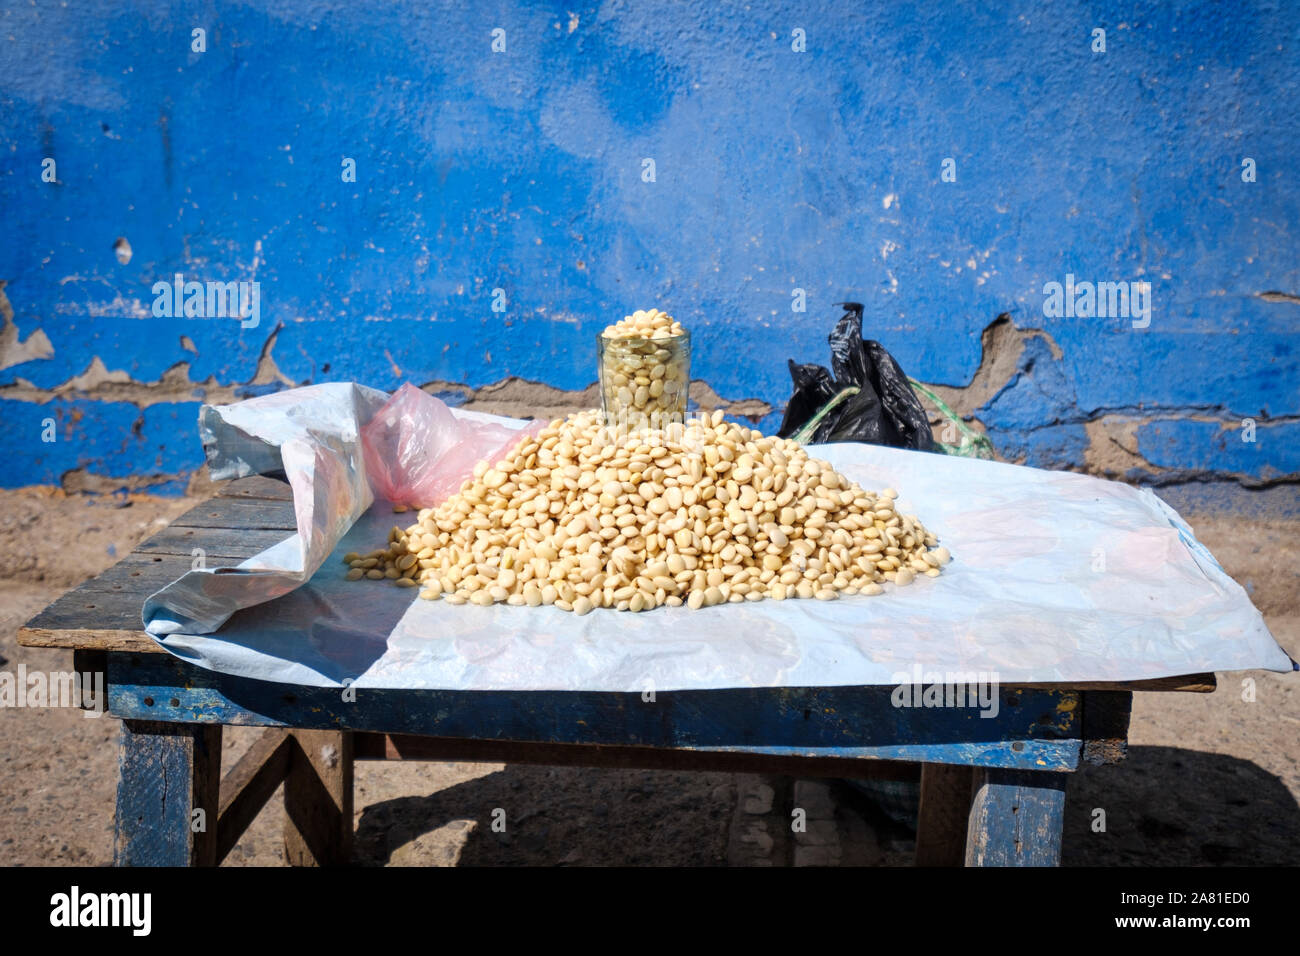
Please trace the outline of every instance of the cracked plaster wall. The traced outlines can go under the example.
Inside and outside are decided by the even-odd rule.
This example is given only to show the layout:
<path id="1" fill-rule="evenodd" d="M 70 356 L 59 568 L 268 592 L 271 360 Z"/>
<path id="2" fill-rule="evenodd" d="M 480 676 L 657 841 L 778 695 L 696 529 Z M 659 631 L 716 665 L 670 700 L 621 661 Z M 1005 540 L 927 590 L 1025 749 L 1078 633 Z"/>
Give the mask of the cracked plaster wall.
<path id="1" fill-rule="evenodd" d="M 1296 16 L 1284 6 L 1244 3 L 1229 19 L 1214 5 L 1106 4 L 1041 14 L 1037 5 L 854 8 L 787 3 L 721 14 L 709 4 L 429 6 L 285 0 L 262 9 L 219 1 L 202 18 L 180 3 L 146 2 L 120 13 L 40 5 L 9 10 L 0 33 L 0 198 L 6 239 L 0 249 L 0 485 L 59 484 L 70 490 L 184 489 L 201 480 L 195 422 L 199 402 L 227 402 L 297 384 L 353 378 L 386 389 L 409 379 L 454 403 L 509 414 L 556 415 L 594 402 L 591 342 L 602 325 L 634 307 L 657 303 L 689 324 L 695 341 L 693 399 L 774 429 L 790 389 L 785 359 L 827 362 L 825 337 L 846 297 L 867 303 L 866 331 L 991 439 L 1003 459 L 1154 484 L 1169 499 L 1295 510 L 1300 406 L 1297 148 Z M 261 322 L 153 317 L 151 284 L 179 272 L 192 279 L 261 282 Z M 1042 285 L 1070 274 L 1091 281 L 1151 282 L 1152 322 L 1044 317 Z M 208 27 L 208 51 L 190 50 L 192 26 Z M 490 53 L 490 29 L 507 29 L 507 53 Z M 1089 50 L 1092 27 L 1108 29 L 1107 53 Z M 807 53 L 790 51 L 790 28 L 806 30 Z M 341 181 L 341 158 L 357 160 L 357 183 Z M 1242 157 L 1256 161 L 1257 181 L 1241 181 Z M 944 158 L 955 158 L 957 182 L 940 181 Z M 41 181 L 43 159 L 57 160 L 56 181 Z M 791 311 L 793 289 L 805 290 L 807 312 Z M 656 161 L 656 181 L 642 180 L 644 158 Z M 40 441 L 48 420 L 57 422 L 57 442 Z M 499 287 L 507 310 L 491 311 Z"/>

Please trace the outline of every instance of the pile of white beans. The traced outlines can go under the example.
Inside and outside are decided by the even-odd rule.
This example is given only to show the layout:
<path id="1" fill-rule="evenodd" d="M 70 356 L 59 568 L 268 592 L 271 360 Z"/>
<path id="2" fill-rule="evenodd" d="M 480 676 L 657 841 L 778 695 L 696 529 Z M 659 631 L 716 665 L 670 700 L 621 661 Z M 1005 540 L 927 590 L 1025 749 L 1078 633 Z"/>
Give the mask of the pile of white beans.
<path id="1" fill-rule="evenodd" d="M 481 462 L 457 494 L 435 508 L 419 510 L 417 523 L 390 531 L 388 546 L 365 555 L 347 554 L 348 579 L 388 579 L 403 587 L 421 587 L 420 597 L 458 604 L 551 605 L 583 615 L 598 607 L 639 612 L 663 606 L 701 607 L 761 599 L 812 598 L 830 601 L 842 594 L 881 594 L 881 582 L 908 585 L 918 573 L 936 577 L 951 557 L 915 517 L 895 511 L 896 491 L 867 492 L 791 442 L 724 421 L 720 411 L 661 429 L 630 433 L 605 426 L 599 412 L 586 411 L 552 423 L 536 437 L 527 437 L 495 465 Z"/>

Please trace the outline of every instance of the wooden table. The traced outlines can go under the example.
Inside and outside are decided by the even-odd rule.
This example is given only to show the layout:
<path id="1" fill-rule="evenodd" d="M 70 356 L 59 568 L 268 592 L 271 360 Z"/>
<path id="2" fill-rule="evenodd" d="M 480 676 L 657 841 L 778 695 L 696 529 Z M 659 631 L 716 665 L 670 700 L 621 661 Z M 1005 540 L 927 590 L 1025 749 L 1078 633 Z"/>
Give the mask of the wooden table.
<path id="1" fill-rule="evenodd" d="M 1210 692 L 1213 674 L 1124 684 L 1002 686 L 997 717 L 981 717 L 976 709 L 895 707 L 888 687 L 738 689 L 657 693 L 650 702 L 637 693 L 362 691 L 347 701 L 339 690 L 288 685 L 221 675 L 187 663 L 161 650 L 140 626 L 143 599 L 190 569 L 200 553 L 209 567 L 237 564 L 295 531 L 290 491 L 285 483 L 258 476 L 230 483 L 216 498 L 195 507 L 111 568 L 60 598 L 18 632 L 21 645 L 73 648 L 76 671 L 105 671 L 109 712 L 122 720 L 114 854 L 116 865 L 215 865 L 221 861 L 277 787 L 284 782 L 286 859 L 296 865 L 344 863 L 350 856 L 353 827 L 353 766 L 356 759 L 409 759 L 772 773 L 806 777 L 917 779 L 921 784 L 916 861 L 921 864 L 1054 865 L 1059 862 L 1066 776 L 1083 765 L 1123 760 L 1133 690 Z M 223 725 L 266 726 L 264 735 L 223 779 L 220 772 Z"/>

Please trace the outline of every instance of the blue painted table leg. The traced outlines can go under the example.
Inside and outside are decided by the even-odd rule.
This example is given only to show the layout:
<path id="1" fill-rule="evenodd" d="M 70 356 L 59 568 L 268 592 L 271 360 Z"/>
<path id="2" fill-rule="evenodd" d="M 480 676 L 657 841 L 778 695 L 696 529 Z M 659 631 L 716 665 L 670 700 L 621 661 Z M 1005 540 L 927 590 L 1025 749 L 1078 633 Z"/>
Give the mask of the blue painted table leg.
<path id="1" fill-rule="evenodd" d="M 114 856 L 116 866 L 182 866 L 215 865 L 221 753 L 221 726 L 124 720 L 121 725 Z"/>
<path id="2" fill-rule="evenodd" d="M 967 866 L 1058 866 L 1060 859 L 1066 777 L 1065 773 L 1001 769 L 976 770 L 968 830 L 965 862 Z"/>

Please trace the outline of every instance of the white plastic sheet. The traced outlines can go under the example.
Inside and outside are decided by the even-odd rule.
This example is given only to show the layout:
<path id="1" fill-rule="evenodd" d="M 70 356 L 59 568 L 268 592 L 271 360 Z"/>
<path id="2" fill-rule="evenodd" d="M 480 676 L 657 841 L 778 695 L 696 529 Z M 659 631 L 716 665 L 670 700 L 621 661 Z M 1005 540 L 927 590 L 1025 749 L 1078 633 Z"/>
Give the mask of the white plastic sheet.
<path id="1" fill-rule="evenodd" d="M 250 575 L 225 574 L 220 593 L 202 592 L 209 621 L 237 610 L 214 634 L 200 634 L 192 608 L 180 608 L 167 588 L 145 604 L 146 627 L 167 650 L 217 671 L 302 685 L 432 689 L 636 691 L 781 686 L 882 685 L 909 680 L 919 667 L 927 684 L 953 673 L 985 672 L 1004 683 L 1115 681 L 1241 669 L 1293 669 L 1241 587 L 1226 575 L 1177 514 L 1149 491 L 1081 475 L 865 445 L 814 446 L 812 452 L 867 488 L 897 487 L 899 510 L 917 514 L 955 556 L 942 574 L 874 597 L 854 596 L 831 602 L 792 600 L 729 604 L 707 609 L 663 608 L 640 614 L 598 610 L 582 617 L 553 608 L 453 606 L 378 582 L 346 582 L 341 554 L 380 547 L 396 518 L 381 501 L 339 538 L 362 461 L 347 436 L 328 431 L 340 420 L 348 437 L 378 394 L 359 388 L 330 394 L 353 408 L 331 410 L 311 466 L 290 475 L 301 532 L 307 519 L 318 546 L 332 551 L 306 583 L 267 601 L 259 575 L 276 574 L 277 589 L 303 576 L 296 537 L 242 564 Z M 211 412 L 266 440 L 298 434 L 278 420 L 253 423 L 233 406 Z M 235 455 L 251 467 L 257 455 Z"/>

